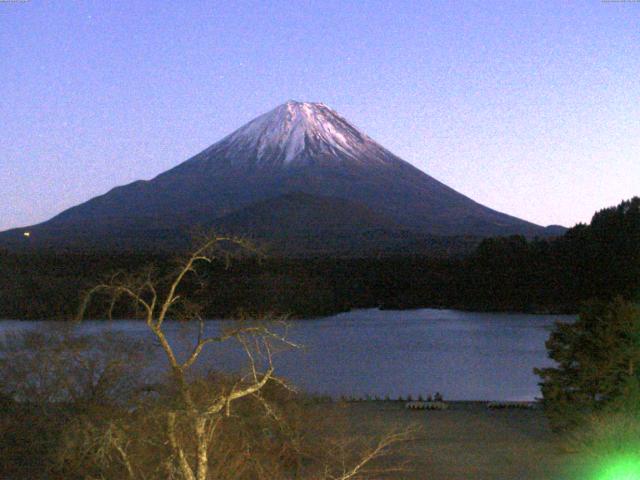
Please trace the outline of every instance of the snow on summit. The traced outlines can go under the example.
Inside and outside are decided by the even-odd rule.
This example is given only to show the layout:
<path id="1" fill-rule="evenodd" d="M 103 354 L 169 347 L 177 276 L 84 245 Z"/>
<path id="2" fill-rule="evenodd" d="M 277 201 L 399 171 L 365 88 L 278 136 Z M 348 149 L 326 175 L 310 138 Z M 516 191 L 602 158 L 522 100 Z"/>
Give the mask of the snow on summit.
<path id="1" fill-rule="evenodd" d="M 256 118 L 207 149 L 207 154 L 229 156 L 232 152 L 234 158 L 228 158 L 230 162 L 245 161 L 261 166 L 275 166 L 306 165 L 318 163 L 368 163 L 385 164 L 390 163 L 391 154 L 366 135 L 358 130 L 332 109 L 322 103 L 299 102 L 291 100 Z"/>

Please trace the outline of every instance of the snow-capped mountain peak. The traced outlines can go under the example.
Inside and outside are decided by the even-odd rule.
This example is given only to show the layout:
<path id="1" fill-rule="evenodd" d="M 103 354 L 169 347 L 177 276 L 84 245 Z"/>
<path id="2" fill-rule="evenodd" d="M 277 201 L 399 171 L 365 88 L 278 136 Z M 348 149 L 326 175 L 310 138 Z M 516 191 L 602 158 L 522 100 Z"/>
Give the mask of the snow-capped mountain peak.
<path id="1" fill-rule="evenodd" d="M 301 102 L 290 100 L 285 103 L 251 121 L 205 151 L 218 157 L 232 151 L 234 158 L 226 158 L 233 163 L 247 161 L 257 165 L 274 166 L 307 165 L 317 163 L 389 163 L 391 155 L 387 151 L 329 107 L 322 103 Z"/>

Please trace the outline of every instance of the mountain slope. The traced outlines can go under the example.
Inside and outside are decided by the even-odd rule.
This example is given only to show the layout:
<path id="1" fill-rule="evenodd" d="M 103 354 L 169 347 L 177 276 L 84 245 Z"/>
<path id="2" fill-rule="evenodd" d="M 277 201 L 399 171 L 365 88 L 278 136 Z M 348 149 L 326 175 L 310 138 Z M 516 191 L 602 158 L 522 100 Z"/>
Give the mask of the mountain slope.
<path id="1" fill-rule="evenodd" d="M 389 152 L 324 104 L 289 101 L 250 122 L 192 158 L 148 181 L 139 181 L 120 187 L 61 213 L 47 222 L 30 228 L 32 234 L 28 241 L 34 244 L 39 242 L 77 244 L 119 244 L 117 237 L 126 237 L 126 244 L 152 247 L 161 243 L 169 245 L 182 240 L 186 230 L 195 225 L 207 227 L 218 224 L 222 218 L 256 203 L 296 193 L 345 201 L 359 206 L 380 217 L 378 223 L 393 224 L 395 229 L 413 231 L 416 235 L 475 236 L 522 234 L 529 236 L 545 235 L 544 228 L 485 207 L 441 183 Z M 360 214 L 368 217 L 359 209 L 358 214 L 343 220 L 354 226 L 345 230 L 356 232 Z M 304 230 L 304 221 L 294 215 L 288 203 L 289 215 L 281 217 L 285 224 L 288 218 L 299 223 L 298 229 Z M 19 242 L 21 230 L 0 234 L 0 242 L 9 238 Z M 281 223 L 272 227 L 271 234 L 277 236 L 287 226 Z M 314 220 L 309 217 L 307 224 L 312 232 Z M 275 203 L 271 208 L 282 208 Z"/>

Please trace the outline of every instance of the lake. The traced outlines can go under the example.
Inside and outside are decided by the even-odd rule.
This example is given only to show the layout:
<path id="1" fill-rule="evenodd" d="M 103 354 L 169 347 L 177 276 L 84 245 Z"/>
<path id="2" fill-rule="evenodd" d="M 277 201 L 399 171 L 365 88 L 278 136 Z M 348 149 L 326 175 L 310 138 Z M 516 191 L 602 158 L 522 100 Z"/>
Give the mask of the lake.
<path id="1" fill-rule="evenodd" d="M 440 392 L 448 400 L 532 400 L 540 396 L 537 377 L 531 369 L 551 365 L 544 345 L 555 320 L 572 321 L 575 316 L 498 313 L 483 313 L 430 309 L 391 311 L 367 309 L 353 311 L 328 317 L 294 321 L 290 323 L 288 337 L 293 341 L 303 345 L 304 349 L 285 351 L 276 356 L 274 362 L 279 375 L 287 378 L 302 390 L 337 397 L 343 396 L 415 397 Z M 144 323 L 137 321 L 86 321 L 78 327 L 84 333 L 97 333 L 107 330 L 124 332 L 135 337 L 152 338 Z M 230 344 L 222 347 L 214 347 L 202 361 L 210 367 L 236 371 L 245 363 L 243 355 L 236 346 Z M 166 327 L 171 339 L 176 342 L 188 342 L 195 338 L 196 325 L 187 326 L 167 322 Z M 27 330 L 52 325 L 57 322 L 3 321 L 0 325 L 0 333 L 15 330 Z M 229 322 L 209 320 L 206 331 L 213 333 Z"/>

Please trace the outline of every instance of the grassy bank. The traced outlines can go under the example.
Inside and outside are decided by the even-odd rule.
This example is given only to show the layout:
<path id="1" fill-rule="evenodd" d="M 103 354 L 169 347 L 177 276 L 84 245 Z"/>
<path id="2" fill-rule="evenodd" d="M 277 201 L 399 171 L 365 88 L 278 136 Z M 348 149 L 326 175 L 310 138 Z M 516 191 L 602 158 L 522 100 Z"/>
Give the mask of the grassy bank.
<path id="1" fill-rule="evenodd" d="M 448 410 L 442 411 L 406 410 L 402 402 L 363 402 L 359 403 L 339 403 L 322 405 L 317 408 L 343 409 L 355 433 L 380 435 L 392 428 L 400 428 L 415 424 L 419 426 L 420 432 L 415 440 L 405 446 L 405 453 L 410 459 L 411 467 L 409 471 L 398 473 L 396 478 L 407 480 L 509 480 L 516 479 L 521 480 L 568 479 L 567 465 L 575 463 L 574 455 L 562 451 L 559 440 L 550 430 L 541 409 L 522 410 L 518 409 L 490 410 L 482 402 L 452 402 Z"/>

